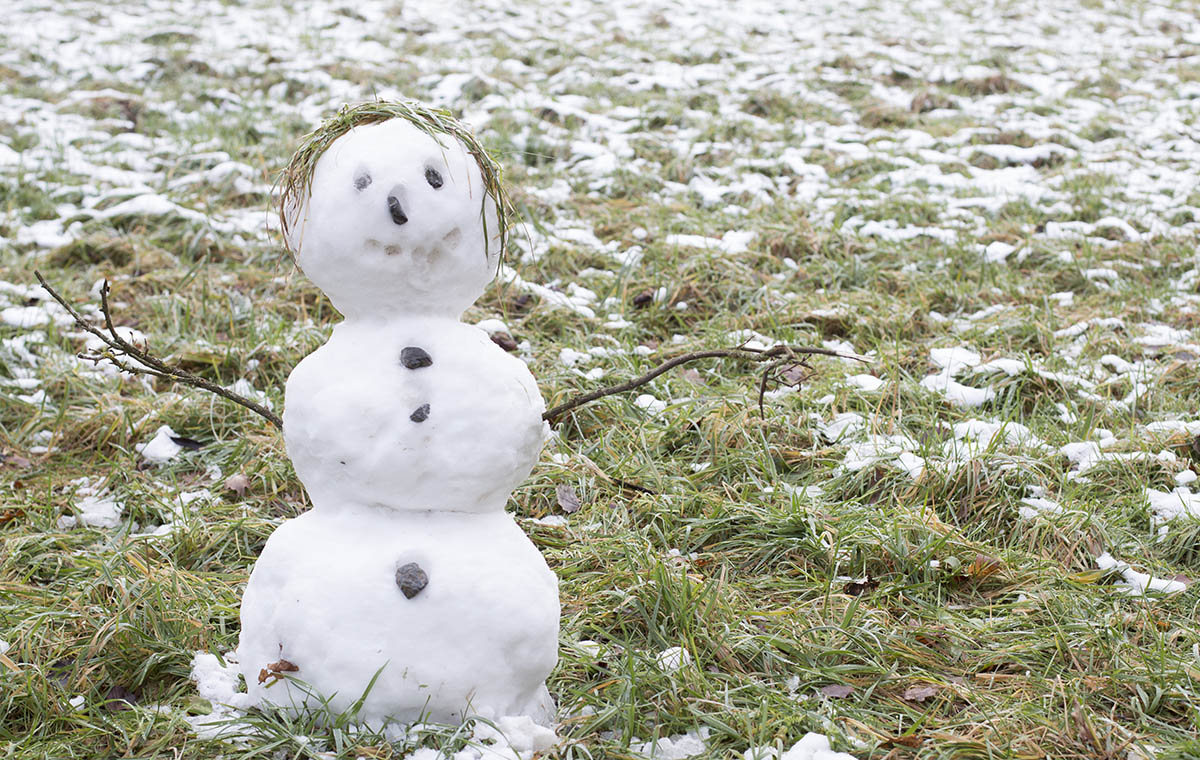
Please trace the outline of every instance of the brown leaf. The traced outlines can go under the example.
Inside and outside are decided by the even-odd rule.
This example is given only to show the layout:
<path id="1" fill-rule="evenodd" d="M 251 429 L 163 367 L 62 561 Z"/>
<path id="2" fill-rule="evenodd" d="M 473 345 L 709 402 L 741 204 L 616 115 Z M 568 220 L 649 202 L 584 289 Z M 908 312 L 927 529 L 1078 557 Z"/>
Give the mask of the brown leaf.
<path id="1" fill-rule="evenodd" d="M 17 469 L 26 469 L 32 466 L 32 462 L 28 458 L 15 454 L 0 454 L 0 465 Z"/>
<path id="2" fill-rule="evenodd" d="M 517 342 L 510 334 L 503 332 L 498 332 L 490 335 L 491 341 L 507 352 L 512 352 L 517 350 L 518 346 Z"/>
<path id="3" fill-rule="evenodd" d="M 778 375 L 781 383 L 793 387 L 802 383 L 807 378 L 809 373 L 807 368 L 799 364 L 792 364 L 780 368 Z"/>
<path id="4" fill-rule="evenodd" d="M 288 672 L 299 672 L 299 667 L 293 663 L 284 659 L 280 659 L 279 661 L 268 664 L 267 669 L 273 673 Z"/>
<path id="5" fill-rule="evenodd" d="M 939 690 L 938 686 L 926 683 L 909 686 L 902 694 L 902 698 L 907 701 L 914 702 L 924 702 L 937 694 Z"/>
<path id="6" fill-rule="evenodd" d="M 905 736 L 898 736 L 886 739 L 883 744 L 886 746 L 891 746 L 895 747 L 899 746 L 911 748 L 918 748 L 924 743 L 924 738 L 911 735 Z"/>
<path id="7" fill-rule="evenodd" d="M 654 291 L 649 290 L 638 293 L 632 299 L 633 306 L 637 308 L 642 308 L 652 303 L 654 299 Z"/>
<path id="8" fill-rule="evenodd" d="M 282 673 L 299 671 L 299 667 L 293 663 L 284 659 L 278 661 L 267 665 L 266 668 L 260 669 L 257 680 L 260 685 L 271 679 L 278 680 L 282 678 Z"/>
<path id="9" fill-rule="evenodd" d="M 19 508 L 13 507 L 11 508 L 7 508 L 0 512 L 0 525 L 2 525 L 25 516 L 25 511 Z"/>
<path id="10" fill-rule="evenodd" d="M 235 492 L 238 497 L 242 497 L 251 484 L 249 479 L 245 474 L 238 473 L 228 477 L 224 482 L 224 487 L 229 490 Z"/>
<path id="11" fill-rule="evenodd" d="M 866 592 L 871 591 L 878 587 L 879 582 L 869 575 L 864 578 L 847 582 L 843 588 L 843 593 L 854 596 L 860 595 Z"/>
<path id="12" fill-rule="evenodd" d="M 572 514 L 578 511 L 581 507 L 581 503 L 577 494 L 573 488 L 567 484 L 560 484 L 556 486 L 556 493 L 558 506 L 567 514 Z"/>
<path id="13" fill-rule="evenodd" d="M 1003 566 L 1001 562 L 996 558 L 981 554 L 977 554 L 972 563 L 968 566 L 967 571 L 968 576 L 974 580 L 981 581 L 1001 570 Z"/>
<path id="14" fill-rule="evenodd" d="M 832 698 L 844 698 L 853 694 L 855 690 L 853 686 L 841 684 L 831 684 L 821 687 L 819 691 L 823 695 Z"/>

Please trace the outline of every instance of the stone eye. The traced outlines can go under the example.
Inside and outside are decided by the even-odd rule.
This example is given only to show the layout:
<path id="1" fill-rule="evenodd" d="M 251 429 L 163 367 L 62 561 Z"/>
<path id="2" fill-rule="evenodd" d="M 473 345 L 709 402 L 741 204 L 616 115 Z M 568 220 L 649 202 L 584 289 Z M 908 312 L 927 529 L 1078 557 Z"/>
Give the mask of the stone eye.
<path id="1" fill-rule="evenodd" d="M 371 185 L 372 181 L 372 177 L 366 169 L 361 169 L 355 174 L 354 181 L 354 186 L 357 191 L 361 192 Z"/>
<path id="2" fill-rule="evenodd" d="M 429 185 L 435 189 L 438 189 L 443 186 L 443 179 L 440 173 L 431 167 L 425 169 L 425 178 Z"/>

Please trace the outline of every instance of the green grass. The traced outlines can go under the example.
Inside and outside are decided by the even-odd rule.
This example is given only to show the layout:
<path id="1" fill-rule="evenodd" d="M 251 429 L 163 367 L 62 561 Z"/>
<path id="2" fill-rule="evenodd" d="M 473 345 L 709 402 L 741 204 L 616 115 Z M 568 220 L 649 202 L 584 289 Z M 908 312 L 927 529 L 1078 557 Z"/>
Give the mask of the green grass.
<path id="1" fill-rule="evenodd" d="M 730 345 L 732 331 L 751 329 L 797 345 L 839 340 L 875 357 L 870 368 L 817 357 L 804 387 L 758 406 L 756 366 L 714 360 L 663 375 L 642 390 L 673 404 L 651 416 L 626 397 L 610 397 L 568 416 L 509 506 L 561 580 L 561 660 L 549 683 L 565 717 L 552 758 L 637 758 L 637 743 L 707 727 L 709 758 L 739 757 L 750 746 L 789 747 L 809 730 L 859 758 L 1078 758 L 1200 758 L 1200 585 L 1166 597 L 1127 597 L 1094 560 L 1103 550 L 1157 577 L 1200 578 L 1200 520 L 1178 519 L 1161 538 L 1142 499 L 1143 488 L 1171 489 L 1176 472 L 1200 465 L 1200 444 L 1186 435 L 1147 434 L 1147 422 L 1196 418 L 1200 403 L 1196 358 L 1186 346 L 1144 351 L 1141 322 L 1195 331 L 1200 319 L 1172 283 L 1196 266 L 1193 238 L 1126 241 L 1111 227 L 1084 241 L 1039 238 L 1047 223 L 1136 217 L 1145 204 L 1121 171 L 1073 156 L 1031 170 L 1054 199 L 1007 198 L 990 210 L 951 208 L 979 192 L 921 182 L 892 186 L 884 175 L 925 161 L 905 130 L 924 130 L 937 151 L 960 151 L 945 174 L 972 177 L 971 145 L 1106 140 L 1131 156 L 1151 155 L 1119 104 L 1130 82 L 1196 79 L 1196 69 L 1157 54 L 1115 61 L 1046 97 L 1021 84 L 1028 57 L 1001 47 L 939 52 L 940 63 L 989 65 L 997 73 L 925 79 L 893 71 L 892 45 L 924 49 L 865 10 L 828 54 L 786 63 L 747 57 L 777 41 L 773 27 L 688 48 L 658 49 L 683 31 L 668 18 L 648 18 L 644 41 L 613 29 L 581 36 L 556 28 L 523 41 L 456 27 L 455 58 L 488 65 L 458 67 L 435 34 L 398 10 L 387 35 L 364 21 L 359 41 L 396 46 L 388 62 L 329 54 L 352 15 L 224 61 L 184 28 L 138 28 L 128 43 L 149 45 L 144 79 L 110 66 L 79 67 L 28 48 L 0 60 L 0 91 L 54 106 L 67 91 L 115 86 L 132 98 L 75 103 L 55 111 L 97 131 L 83 136 L 39 132 L 35 112 L 0 127 L 0 143 L 22 153 L 49 150 L 54 162 L 0 168 L 0 280 L 29 286 L 36 267 L 74 304 L 89 303 L 94 282 L 109 279 L 118 323 L 146 333 L 153 351 L 223 385 L 245 377 L 281 408 L 288 371 L 325 340 L 338 315 L 273 237 L 170 216 L 97 219 L 76 208 L 77 239 L 48 251 L 17 240 L 20 232 L 90 198 L 100 210 L 139 192 L 118 182 L 95 182 L 67 159 L 86 147 L 130 169 L 128 151 L 149 161 L 149 188 L 219 221 L 247 211 L 267 217 L 270 185 L 313 124 L 304 115 L 340 92 L 430 97 L 440 76 L 471 69 L 460 106 L 489 106 L 480 141 L 502 165 L 517 217 L 513 239 L 544 239 L 566 221 L 591 229 L 602 242 L 644 248 L 640 265 L 620 268 L 607 253 L 556 239 L 542 259 L 522 261 L 512 240 L 506 258 L 526 281 L 595 291 L 595 320 L 495 283 L 465 318 L 502 317 L 523 343 L 547 403 L 631 377 L 680 352 Z M 259 737 L 240 745 L 197 738 L 185 718 L 212 710 L 187 676 L 196 650 L 224 653 L 237 646 L 240 589 L 271 530 L 309 506 L 276 430 L 247 411 L 195 390 L 95 374 L 73 358 L 84 346 L 71 327 L 46 327 L 31 371 L 20 344 L 32 330 L 0 324 L 0 381 L 35 376 L 51 403 L 30 405 L 11 384 L 0 389 L 0 640 L 0 757 L 399 758 L 419 747 L 461 749 L 471 730 L 431 726 L 399 741 L 329 716 L 248 715 Z M 807 180 L 776 158 L 823 130 L 860 130 L 804 149 L 804 160 L 830 180 L 817 202 L 731 196 L 714 205 L 677 186 L 701 174 L 731 182 L 749 165 L 793 192 Z M 1018 375 L 958 378 L 998 392 L 982 409 L 960 409 L 918 385 L 933 370 L 929 349 L 958 345 L 1027 365 Z M 918 480 L 885 463 L 844 471 L 848 443 L 825 440 L 817 427 L 842 411 L 862 414 L 870 433 L 909 436 L 929 466 Z M 635 109 L 623 164 L 600 184 L 577 168 L 577 146 L 600 138 L 551 96 L 594 114 Z M 1026 425 L 1046 449 L 995 444 L 954 468 L 939 461 L 952 424 L 980 418 Z M 1131 380 L 1101 377 L 1091 389 L 1033 371 L 1080 372 L 1108 354 L 1149 361 L 1157 373 L 1137 405 L 1121 407 Z M 79 477 L 103 484 L 126 508 L 118 528 L 62 530 Z M 1120 439 L 1111 450 L 1176 456 L 1104 463 L 1075 480 L 1058 448 L 1104 430 Z M 704 87 L 627 86 L 621 77 L 645 74 L 647 58 L 683 67 L 724 66 Z M 857 236 L 841 226 L 850 219 L 960 228 L 958 242 Z M 164 424 L 204 445 L 164 465 L 147 465 L 134 450 Z M 738 228 L 757 232 L 747 252 L 731 255 L 668 244 L 670 233 L 719 235 Z M 168 184 L 230 158 L 250 167 L 249 190 L 233 181 Z M 557 360 L 561 349 L 614 349 L 578 369 L 605 368 L 605 378 L 590 381 Z M 1041 486 L 1065 513 L 1026 520 L 1017 516 L 1029 486 Z M 555 486 L 574 487 L 583 505 L 562 528 L 528 520 L 558 513 Z M 179 493 L 209 488 L 166 538 L 134 535 L 174 517 Z M 1078 342 L 1055 331 L 1095 317 L 1122 317 L 1124 329 L 1094 327 Z M 886 105 L 874 86 L 930 95 L 929 108 Z M 1021 246 L 1006 264 L 985 264 L 977 248 L 997 240 Z M 693 663 L 668 674 L 655 661 L 667 647 L 685 646 Z M 844 379 L 864 371 L 886 380 L 880 392 L 862 393 Z M 138 695 L 136 709 L 105 709 L 116 686 Z M 532 193 L 564 179 L 568 198 L 549 202 Z M 547 96 L 529 111 L 513 95 L 532 85 Z M 1114 267 L 1119 281 L 1087 279 L 1086 268 Z M 251 482 L 242 495 L 221 486 L 238 472 Z M 1074 26 L 1061 16 L 1045 35 L 1070 35 Z M 633 323 L 622 330 L 601 327 L 612 312 Z M 1072 97 L 1102 106 L 1072 115 Z M 1048 297 L 1065 289 L 1076 293 L 1069 306 Z M 871 148 L 869 157 L 847 151 L 854 139 Z M 812 485 L 824 490 L 816 499 L 791 493 Z M 786 69 L 792 80 L 755 84 Z M 666 302 L 640 298 L 665 287 Z M 1196 173 L 1181 155 L 1171 168 Z"/>

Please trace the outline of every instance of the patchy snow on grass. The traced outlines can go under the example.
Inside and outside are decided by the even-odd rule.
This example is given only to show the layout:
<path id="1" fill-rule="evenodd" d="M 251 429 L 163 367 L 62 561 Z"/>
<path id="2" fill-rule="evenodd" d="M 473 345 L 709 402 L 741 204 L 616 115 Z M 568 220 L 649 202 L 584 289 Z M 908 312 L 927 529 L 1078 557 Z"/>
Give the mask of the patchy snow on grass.
<path id="1" fill-rule="evenodd" d="M 856 760 L 855 756 L 846 753 L 833 751 L 827 736 L 809 731 L 791 747 L 782 752 L 772 747 L 757 747 L 746 750 L 743 754 L 743 760 Z"/>
<path id="2" fill-rule="evenodd" d="M 1117 571 L 1121 578 L 1116 587 L 1120 592 L 1133 596 L 1141 596 L 1149 593 L 1170 594 L 1185 591 L 1188 585 L 1180 581 L 1156 578 L 1148 574 L 1133 570 L 1128 564 L 1117 561 L 1107 551 L 1096 558 L 1098 568 Z"/>
<path id="3" fill-rule="evenodd" d="M 59 516 L 55 525 L 61 530 L 68 530 L 83 525 L 99 528 L 114 528 L 120 525 L 124 506 L 108 494 L 102 483 L 84 477 L 71 482 L 75 489 L 70 503 L 75 514 Z"/>

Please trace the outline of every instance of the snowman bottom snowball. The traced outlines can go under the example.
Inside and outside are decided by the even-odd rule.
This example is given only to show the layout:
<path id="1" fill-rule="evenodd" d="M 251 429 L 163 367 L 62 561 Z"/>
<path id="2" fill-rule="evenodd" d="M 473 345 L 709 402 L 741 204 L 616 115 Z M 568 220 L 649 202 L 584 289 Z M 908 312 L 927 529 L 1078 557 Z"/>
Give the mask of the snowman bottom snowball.
<path id="1" fill-rule="evenodd" d="M 523 714 L 543 725 L 552 726 L 555 709 L 544 683 L 556 663 L 559 620 L 557 578 L 511 516 L 502 512 L 481 514 L 385 511 L 367 508 L 337 513 L 308 512 L 283 524 L 272 534 L 249 580 L 244 597 L 238 659 L 253 702 L 296 712 L 321 709 L 325 704 L 334 715 L 344 712 L 366 695 L 354 719 L 371 724 L 424 721 L 457 724 L 473 714 L 492 718 Z"/>

